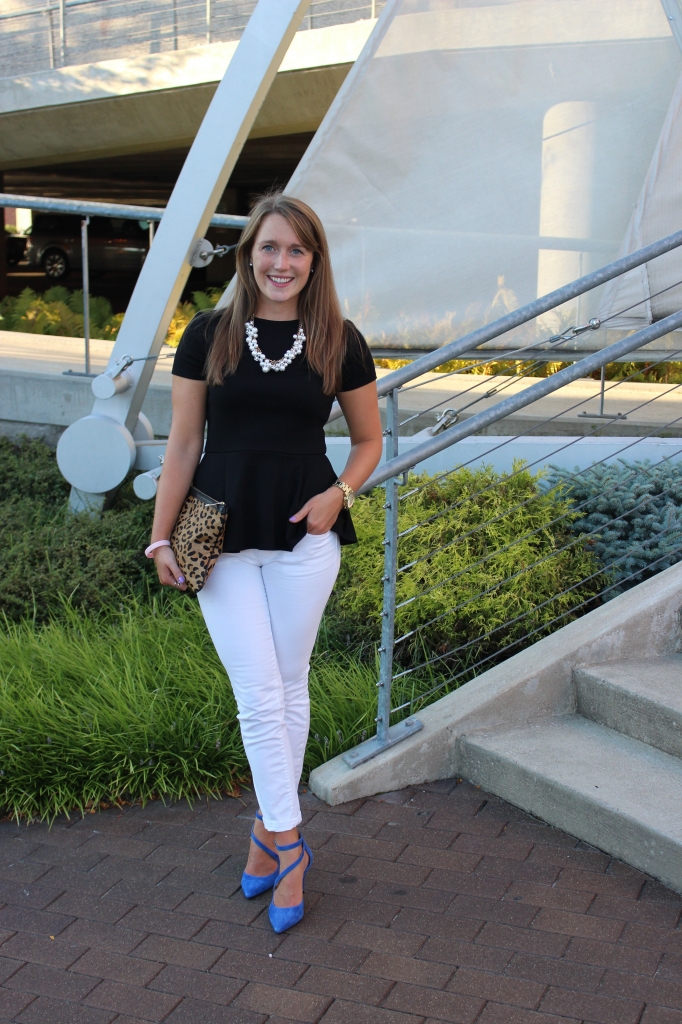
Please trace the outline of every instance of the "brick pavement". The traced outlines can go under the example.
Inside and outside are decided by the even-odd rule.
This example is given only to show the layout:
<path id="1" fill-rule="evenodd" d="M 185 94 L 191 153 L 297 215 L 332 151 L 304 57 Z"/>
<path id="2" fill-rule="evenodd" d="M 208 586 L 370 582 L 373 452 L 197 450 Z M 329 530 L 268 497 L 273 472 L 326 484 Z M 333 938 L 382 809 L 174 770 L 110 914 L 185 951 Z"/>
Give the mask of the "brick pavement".
<path id="1" fill-rule="evenodd" d="M 174 1024 L 315 1024 L 570 1024 L 682 1024 L 682 898 L 647 877 L 470 785 L 450 780 L 329 809 L 308 792 L 303 797 L 306 838 L 315 851 L 315 868 L 309 873 L 305 920 L 287 935 L 275 936 L 266 917 L 267 898 L 244 901 L 239 886 L 253 810 L 252 798 L 116 809 L 47 827 L 0 822 L 0 1024 L 134 1024 L 141 1021 Z"/>

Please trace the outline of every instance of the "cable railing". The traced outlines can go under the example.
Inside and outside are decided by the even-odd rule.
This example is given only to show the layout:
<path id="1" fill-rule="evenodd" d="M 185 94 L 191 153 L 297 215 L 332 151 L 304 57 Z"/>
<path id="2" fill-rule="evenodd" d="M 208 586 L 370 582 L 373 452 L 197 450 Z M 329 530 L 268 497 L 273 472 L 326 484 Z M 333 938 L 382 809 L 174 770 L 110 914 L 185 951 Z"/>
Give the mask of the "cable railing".
<path id="1" fill-rule="evenodd" d="M 0 78 L 28 74 L 66 66 L 180 50 L 196 46 L 239 39 L 256 5 L 257 0 L 49 0 L 37 3 L 27 0 L 23 9 L 0 13 Z M 307 30 L 377 17 L 386 0 L 312 0 L 300 28 Z"/>
<path id="2" fill-rule="evenodd" d="M 634 355 L 646 345 L 682 327 L 682 310 L 590 354 L 563 351 L 567 341 L 603 325 L 596 319 L 534 343 L 502 352 L 480 346 L 593 288 L 682 245 L 680 232 L 594 272 L 383 377 L 377 388 L 386 398 L 386 459 L 361 490 L 385 487 L 381 626 L 376 735 L 345 738 L 363 741 L 342 755 L 352 769 L 420 730 L 419 709 L 645 578 L 682 558 L 682 381 L 636 395 L 638 368 L 617 380 L 606 380 L 605 366 Z M 434 379 L 423 374 L 476 349 L 481 356 L 442 376 L 443 381 L 478 369 L 475 381 L 406 417 L 400 417 L 401 392 L 427 387 Z M 522 438 L 551 437 L 556 422 L 569 416 L 581 423 L 579 435 L 558 437 L 551 449 L 499 473 L 485 460 Z M 505 437 L 493 437 L 471 457 L 436 475 L 407 478 L 421 462 L 505 419 Z M 574 395 L 516 432 L 509 431 L 510 417 L 597 371 L 600 375 L 600 413 L 587 412 L 585 406 L 595 401 L 594 389 Z M 553 461 L 602 434 L 605 427 L 626 419 L 639 436 L 614 438 L 608 453 L 570 471 L 552 467 Z M 410 420 L 450 404 L 450 421 L 422 430 L 400 451 L 399 432 Z M 534 357 L 523 364 L 524 355 L 539 348 L 554 362 L 569 363 L 542 379 L 531 377 L 547 360 Z M 682 357 L 682 343 L 646 362 L 649 371 Z M 501 358 L 522 363 L 508 376 L 479 372 Z M 623 394 L 628 413 L 604 413 L 604 403 Z M 670 439 L 651 462 L 651 439 L 663 435 Z"/>

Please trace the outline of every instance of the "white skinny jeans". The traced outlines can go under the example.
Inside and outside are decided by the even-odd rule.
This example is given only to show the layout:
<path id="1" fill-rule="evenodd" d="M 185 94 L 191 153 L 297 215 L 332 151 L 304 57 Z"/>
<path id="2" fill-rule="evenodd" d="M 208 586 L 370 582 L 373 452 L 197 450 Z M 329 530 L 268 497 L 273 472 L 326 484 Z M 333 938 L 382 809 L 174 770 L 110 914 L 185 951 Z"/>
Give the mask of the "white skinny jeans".
<path id="1" fill-rule="evenodd" d="M 308 534 L 290 552 L 252 549 L 221 555 L 198 598 L 208 631 L 229 676 L 238 707 L 242 737 L 266 830 L 278 832 L 289 830 L 301 822 L 298 790 L 310 720 L 308 685 L 309 661 L 319 624 L 339 570 L 340 546 L 338 535 L 332 532 L 320 535 Z"/>

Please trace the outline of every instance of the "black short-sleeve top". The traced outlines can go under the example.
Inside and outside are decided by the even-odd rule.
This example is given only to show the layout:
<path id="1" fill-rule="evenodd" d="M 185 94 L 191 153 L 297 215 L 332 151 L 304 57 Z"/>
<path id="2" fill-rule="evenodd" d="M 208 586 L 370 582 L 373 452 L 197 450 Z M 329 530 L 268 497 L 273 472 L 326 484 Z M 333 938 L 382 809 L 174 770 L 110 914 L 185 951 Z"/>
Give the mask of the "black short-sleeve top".
<path id="1" fill-rule="evenodd" d="M 229 514 L 223 550 L 233 552 L 254 548 L 266 550 L 292 550 L 306 532 L 306 522 L 292 523 L 288 520 L 312 497 L 331 486 L 337 477 L 327 457 L 324 429 L 334 398 L 323 393 L 322 378 L 309 368 L 304 349 L 285 370 L 264 372 L 245 344 L 236 372 L 226 375 L 221 386 L 208 386 L 206 449 L 194 477 L 194 485 L 206 494 L 227 504 Z M 206 379 L 206 362 L 219 317 L 211 311 L 197 314 L 185 330 L 174 359 L 173 375 L 196 380 Z M 377 380 L 374 363 L 364 338 L 350 321 L 346 321 L 346 353 L 342 368 L 341 392 L 354 390 Z M 259 347 L 268 359 L 278 360 L 292 347 L 299 321 L 273 321 L 255 318 Z M 342 544 L 355 543 L 357 539 L 349 511 L 342 510 L 332 529 L 339 535 Z"/>

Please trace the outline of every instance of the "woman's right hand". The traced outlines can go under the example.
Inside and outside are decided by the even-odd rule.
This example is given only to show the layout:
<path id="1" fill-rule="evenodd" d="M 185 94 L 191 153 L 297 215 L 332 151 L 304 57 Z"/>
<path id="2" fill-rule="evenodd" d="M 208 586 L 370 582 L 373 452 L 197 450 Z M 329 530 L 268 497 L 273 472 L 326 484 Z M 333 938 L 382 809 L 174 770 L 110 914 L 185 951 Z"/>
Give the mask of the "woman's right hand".
<path id="1" fill-rule="evenodd" d="M 188 588 L 185 579 L 178 565 L 174 554 L 171 548 L 166 545 L 155 550 L 154 557 L 159 580 L 162 585 L 173 586 L 180 590 L 184 591 Z"/>

